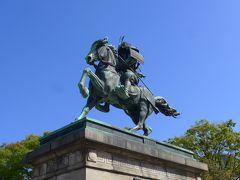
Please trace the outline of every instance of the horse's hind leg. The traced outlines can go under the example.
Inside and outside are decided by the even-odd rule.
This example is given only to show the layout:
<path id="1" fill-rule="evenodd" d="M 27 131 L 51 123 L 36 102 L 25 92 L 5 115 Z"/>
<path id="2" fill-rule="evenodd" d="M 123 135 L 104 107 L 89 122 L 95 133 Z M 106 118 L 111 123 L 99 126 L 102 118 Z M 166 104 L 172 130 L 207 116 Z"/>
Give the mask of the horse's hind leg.
<path id="1" fill-rule="evenodd" d="M 104 85 L 102 81 L 100 80 L 96 74 L 92 72 L 90 68 L 85 68 L 83 72 L 80 80 L 78 84 L 78 85 L 80 92 L 85 99 L 89 94 L 89 91 L 87 87 L 85 87 L 84 83 L 86 79 L 87 75 L 90 79 L 92 84 L 96 87 L 101 91 L 104 91 Z"/>
<path id="2" fill-rule="evenodd" d="M 152 129 L 147 125 L 146 125 L 145 121 L 143 125 L 144 136 L 148 136 L 152 131 Z"/>
<path id="3" fill-rule="evenodd" d="M 130 130 L 133 132 L 135 132 L 139 130 L 144 128 L 144 123 L 147 117 L 148 113 L 148 109 L 146 104 L 144 103 L 139 103 L 139 111 L 137 117 L 138 118 L 134 121 L 137 122 L 137 126 L 136 126 Z"/>
<path id="4" fill-rule="evenodd" d="M 146 117 L 146 113 L 143 111 L 142 110 L 139 114 L 138 122 L 137 125 L 130 130 L 131 132 L 135 132 L 141 129 L 143 129 L 144 125 L 144 122 L 146 118 L 144 117 Z"/>

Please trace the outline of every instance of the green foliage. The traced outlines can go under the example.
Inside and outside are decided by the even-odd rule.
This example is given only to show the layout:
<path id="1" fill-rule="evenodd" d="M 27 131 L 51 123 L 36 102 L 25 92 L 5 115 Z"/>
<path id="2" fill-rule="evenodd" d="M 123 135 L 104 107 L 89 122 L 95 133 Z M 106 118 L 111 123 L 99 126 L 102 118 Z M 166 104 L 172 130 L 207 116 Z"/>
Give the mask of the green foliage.
<path id="1" fill-rule="evenodd" d="M 200 120 L 186 132 L 184 136 L 180 137 L 176 137 L 167 141 L 181 147 L 191 150 L 195 153 L 194 157 L 200 161 L 208 164 L 209 172 L 203 173 L 201 177 L 205 180 L 229 180 L 236 179 L 236 177 L 240 175 L 240 133 L 234 132 L 233 128 L 237 125 L 231 120 L 219 124 L 215 124 L 211 123 L 206 120 Z"/>
<path id="2" fill-rule="evenodd" d="M 20 142 L 15 143 L 11 144 L 3 144 L 0 148 L 0 179 L 7 180 L 16 180 L 29 179 L 31 176 L 31 170 L 30 172 L 31 167 L 30 165 L 24 164 L 23 165 L 22 160 L 25 154 L 33 150 L 39 146 L 39 136 L 30 135 L 26 137 L 26 139 Z"/>

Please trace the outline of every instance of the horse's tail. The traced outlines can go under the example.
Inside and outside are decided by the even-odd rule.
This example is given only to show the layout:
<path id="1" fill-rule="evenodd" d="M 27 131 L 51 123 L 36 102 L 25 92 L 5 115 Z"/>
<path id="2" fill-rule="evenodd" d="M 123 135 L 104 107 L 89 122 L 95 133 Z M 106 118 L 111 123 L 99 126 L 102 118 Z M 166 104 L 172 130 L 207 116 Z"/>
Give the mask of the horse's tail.
<path id="1" fill-rule="evenodd" d="M 157 96 L 155 98 L 155 105 L 161 113 L 162 113 L 167 116 L 171 116 L 175 118 L 176 117 L 181 114 L 178 112 L 177 111 L 177 110 L 169 106 L 169 105 L 163 97 Z"/>

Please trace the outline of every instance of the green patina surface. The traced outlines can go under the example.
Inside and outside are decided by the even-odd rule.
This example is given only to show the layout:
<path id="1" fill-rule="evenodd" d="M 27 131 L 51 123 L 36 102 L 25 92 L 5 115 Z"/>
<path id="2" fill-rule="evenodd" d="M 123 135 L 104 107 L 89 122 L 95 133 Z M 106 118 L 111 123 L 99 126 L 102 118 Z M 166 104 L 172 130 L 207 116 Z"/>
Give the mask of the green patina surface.
<path id="1" fill-rule="evenodd" d="M 179 147 L 162 141 L 157 141 L 151 138 L 137 134 L 131 132 L 127 130 L 112 126 L 111 124 L 107 123 L 97 120 L 90 118 L 83 118 L 83 119 L 73 122 L 67 125 L 48 134 L 44 136 L 40 139 L 40 143 L 41 145 L 52 141 L 52 140 L 63 136 L 70 133 L 75 130 L 79 130 L 84 129 L 87 127 L 87 122 L 92 123 L 100 126 L 105 127 L 109 129 L 115 130 L 124 134 L 127 134 L 138 138 L 145 139 L 149 140 L 170 148 L 175 149 L 179 151 L 182 151 L 189 154 L 193 154 L 193 152 L 189 150 L 182 148 Z M 101 129 L 100 131 L 99 129 L 98 133 L 102 133 Z"/>

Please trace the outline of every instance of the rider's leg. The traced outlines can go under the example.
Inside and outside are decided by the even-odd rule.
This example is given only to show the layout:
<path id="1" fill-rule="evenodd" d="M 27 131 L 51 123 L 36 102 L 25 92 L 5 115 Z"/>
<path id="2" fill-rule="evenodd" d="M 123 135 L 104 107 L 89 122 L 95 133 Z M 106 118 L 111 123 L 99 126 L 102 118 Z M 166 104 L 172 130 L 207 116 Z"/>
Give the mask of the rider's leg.
<path id="1" fill-rule="evenodd" d="M 128 78 L 125 82 L 124 87 L 125 85 L 125 91 L 128 96 L 128 91 L 130 90 L 131 84 L 130 80 Z"/>
<path id="2" fill-rule="evenodd" d="M 125 99 L 129 98 L 131 93 L 131 95 L 134 95 L 134 93 L 131 88 L 134 86 L 136 86 L 138 83 L 138 79 L 134 72 L 130 71 L 132 70 L 127 70 L 121 77 L 121 85 L 116 88 L 117 93 L 120 98 Z M 136 93 L 135 95 L 137 95 Z"/>
<path id="3" fill-rule="evenodd" d="M 123 85 L 117 86 L 115 89 L 115 91 L 117 95 L 118 96 L 122 99 L 124 100 L 129 98 L 130 97 L 128 92 L 131 86 L 131 81 L 130 83 L 129 79 L 125 79 L 123 83 Z"/>

